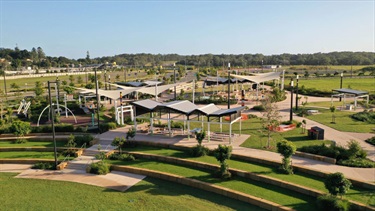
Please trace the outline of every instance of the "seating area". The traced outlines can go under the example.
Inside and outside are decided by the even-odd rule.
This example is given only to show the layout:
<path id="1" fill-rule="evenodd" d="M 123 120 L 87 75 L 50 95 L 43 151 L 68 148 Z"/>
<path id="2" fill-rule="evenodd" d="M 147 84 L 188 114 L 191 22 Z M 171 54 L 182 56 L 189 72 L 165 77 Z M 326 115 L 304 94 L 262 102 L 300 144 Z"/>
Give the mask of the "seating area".
<path id="1" fill-rule="evenodd" d="M 235 134 L 231 134 L 231 137 L 230 135 L 226 133 L 214 132 L 210 132 L 210 140 L 213 141 L 229 141 L 230 136 L 232 139 L 236 137 L 236 135 Z M 206 136 L 205 139 L 208 140 L 208 136 Z"/>

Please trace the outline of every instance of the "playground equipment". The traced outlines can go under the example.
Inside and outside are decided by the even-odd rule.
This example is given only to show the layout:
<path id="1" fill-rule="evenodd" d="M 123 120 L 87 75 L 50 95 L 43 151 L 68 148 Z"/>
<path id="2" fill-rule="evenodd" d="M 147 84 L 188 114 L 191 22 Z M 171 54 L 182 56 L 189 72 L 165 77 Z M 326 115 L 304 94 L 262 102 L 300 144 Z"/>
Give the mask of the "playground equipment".
<path id="1" fill-rule="evenodd" d="M 20 103 L 20 105 L 17 111 L 17 114 L 20 114 L 22 112 L 25 116 L 26 118 L 27 116 L 27 112 L 31 104 L 30 100 L 29 102 L 24 101 L 26 100 L 24 98 Z M 23 108 L 23 112 L 22 110 Z"/>
<path id="2" fill-rule="evenodd" d="M 134 112 L 132 106 L 126 106 L 120 105 L 122 106 L 116 107 L 115 118 L 118 124 L 120 124 L 124 125 L 124 113 L 129 112 L 130 112 L 130 116 L 132 121 L 134 120 Z"/>
<path id="3" fill-rule="evenodd" d="M 37 123 L 37 127 L 39 127 L 39 125 L 40 119 L 45 110 L 51 106 L 49 105 L 47 105 L 42 111 L 40 115 L 39 116 Z M 59 106 L 65 107 L 65 109 L 69 111 L 72 115 L 74 118 L 76 124 L 77 122 L 76 118 L 75 116 L 71 110 L 65 106 L 61 105 Z M 55 104 L 52 104 L 53 107 Z"/>

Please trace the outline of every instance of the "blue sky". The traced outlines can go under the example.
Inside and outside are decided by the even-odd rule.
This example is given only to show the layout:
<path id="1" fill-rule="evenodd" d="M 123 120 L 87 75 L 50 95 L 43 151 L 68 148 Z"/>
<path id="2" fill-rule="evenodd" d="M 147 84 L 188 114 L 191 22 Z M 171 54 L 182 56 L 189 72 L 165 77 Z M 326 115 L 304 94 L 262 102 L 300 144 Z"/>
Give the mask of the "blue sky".
<path id="1" fill-rule="evenodd" d="M 149 53 L 158 54 L 177 53 L 183 55 L 212 53 L 217 54 L 225 54 L 262 53 L 268 55 L 286 53 L 307 53 L 341 51 L 374 51 L 375 5 L 374 1 L 217 1 L 32 1 L 0 0 L 0 47 L 13 48 L 17 45 L 21 50 L 41 46 L 48 56 L 64 56 L 70 58 L 82 58 L 86 56 L 86 51 L 90 52 L 91 57 L 108 56 L 124 53 Z"/>

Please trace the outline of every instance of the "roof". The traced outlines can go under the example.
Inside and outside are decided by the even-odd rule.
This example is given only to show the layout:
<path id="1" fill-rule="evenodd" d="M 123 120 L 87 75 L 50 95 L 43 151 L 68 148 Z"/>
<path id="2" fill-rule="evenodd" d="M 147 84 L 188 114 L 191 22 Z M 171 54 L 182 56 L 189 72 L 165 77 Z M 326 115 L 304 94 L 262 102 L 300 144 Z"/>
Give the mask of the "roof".
<path id="1" fill-rule="evenodd" d="M 264 82 L 272 80 L 279 79 L 280 77 L 281 72 L 268 72 L 270 73 L 266 73 L 258 74 L 254 76 L 247 76 L 241 75 L 231 74 L 231 76 L 236 78 L 253 82 L 258 84 Z"/>
<path id="2" fill-rule="evenodd" d="M 214 112 L 208 115 L 209 116 L 219 117 L 231 115 L 239 112 L 240 111 L 244 110 L 245 108 L 244 106 L 240 106 L 242 107 L 238 107 L 229 109 L 221 109 Z"/>
<path id="3" fill-rule="evenodd" d="M 369 93 L 367 91 L 363 91 L 350 89 L 345 89 L 345 88 L 343 89 L 333 89 L 332 91 L 338 92 L 341 93 L 352 94 L 356 96 L 365 95 Z"/>
<path id="4" fill-rule="evenodd" d="M 157 109 L 168 109 L 174 111 L 178 113 L 181 113 L 187 115 L 193 111 L 194 110 L 198 108 L 196 105 L 191 102 L 187 100 L 182 100 L 184 101 L 174 101 L 170 102 L 157 106 L 156 110 Z"/>
<path id="5" fill-rule="evenodd" d="M 155 100 L 146 99 L 144 100 L 137 101 L 131 102 L 130 103 L 130 104 L 138 107 L 141 107 L 150 111 L 153 111 L 158 105 L 162 105 L 161 104 L 160 102 L 153 101 Z"/>

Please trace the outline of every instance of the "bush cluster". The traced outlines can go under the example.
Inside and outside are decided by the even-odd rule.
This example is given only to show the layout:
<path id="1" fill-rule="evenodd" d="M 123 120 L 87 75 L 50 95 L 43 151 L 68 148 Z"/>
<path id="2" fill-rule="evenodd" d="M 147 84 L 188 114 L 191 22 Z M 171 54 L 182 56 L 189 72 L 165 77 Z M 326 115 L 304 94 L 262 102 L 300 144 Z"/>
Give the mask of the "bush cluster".
<path id="1" fill-rule="evenodd" d="M 323 196 L 319 196 L 317 200 L 317 203 L 319 210 L 334 211 L 348 211 L 350 206 L 350 204 L 348 200 L 340 199 L 334 196 L 328 195 L 321 195 Z"/>
<path id="2" fill-rule="evenodd" d="M 63 123 L 61 124 L 56 124 L 55 127 L 55 132 L 85 132 L 85 129 L 80 127 L 74 128 L 75 127 L 71 124 L 67 124 Z M 46 126 L 32 127 L 31 129 L 31 133 L 50 133 L 52 132 L 52 128 L 51 125 L 44 125 Z"/>
<path id="3" fill-rule="evenodd" d="M 52 170 L 56 169 L 54 165 L 55 164 L 50 163 L 40 162 L 36 163 L 30 168 L 35 169 L 43 169 Z"/>
<path id="4" fill-rule="evenodd" d="M 93 163 L 87 167 L 86 172 L 89 173 L 103 175 L 105 175 L 110 172 L 110 165 L 106 163 L 103 161 L 98 161 L 100 162 Z"/>
<path id="5" fill-rule="evenodd" d="M 258 111 L 265 111 L 265 108 L 261 105 L 257 105 L 255 106 L 251 109 Z"/>
<path id="6" fill-rule="evenodd" d="M 112 122 L 107 122 L 109 123 L 102 123 L 99 125 L 99 129 L 101 133 L 108 132 L 106 131 L 112 130 L 117 128 L 117 127 L 116 123 Z"/>
<path id="7" fill-rule="evenodd" d="M 135 157 L 133 155 L 129 154 L 122 154 L 114 153 L 115 154 L 111 154 L 109 157 L 110 160 L 114 160 L 129 161 L 134 161 L 135 159 Z"/>
<path id="8" fill-rule="evenodd" d="M 367 155 L 366 151 L 363 150 L 357 141 L 351 140 L 348 144 L 348 148 L 333 145 L 327 146 L 324 144 L 320 145 L 304 146 L 298 149 L 298 151 L 329 157 L 337 160 L 337 164 L 354 167 L 366 167 L 366 168 L 375 166 L 375 162 L 366 159 Z"/>
<path id="9" fill-rule="evenodd" d="M 91 141 L 94 139 L 92 135 L 90 134 L 85 134 L 83 135 L 75 136 L 74 138 L 75 144 L 76 142 L 77 146 L 82 146 L 85 142 L 87 146 L 88 145 L 90 144 L 90 140 Z"/>
<path id="10" fill-rule="evenodd" d="M 363 112 L 359 112 L 352 115 L 351 114 L 351 118 L 352 118 L 359 121 L 366 122 L 371 124 L 375 124 L 375 112 L 372 110 L 364 110 Z"/>
<path id="11" fill-rule="evenodd" d="M 374 136 L 370 138 L 365 140 L 366 142 L 370 144 L 375 146 L 375 136 Z"/>
<path id="12" fill-rule="evenodd" d="M 192 151 L 190 152 L 193 157 L 199 157 L 204 156 L 209 154 L 210 150 L 206 147 L 202 145 L 198 144 L 190 150 Z"/>

